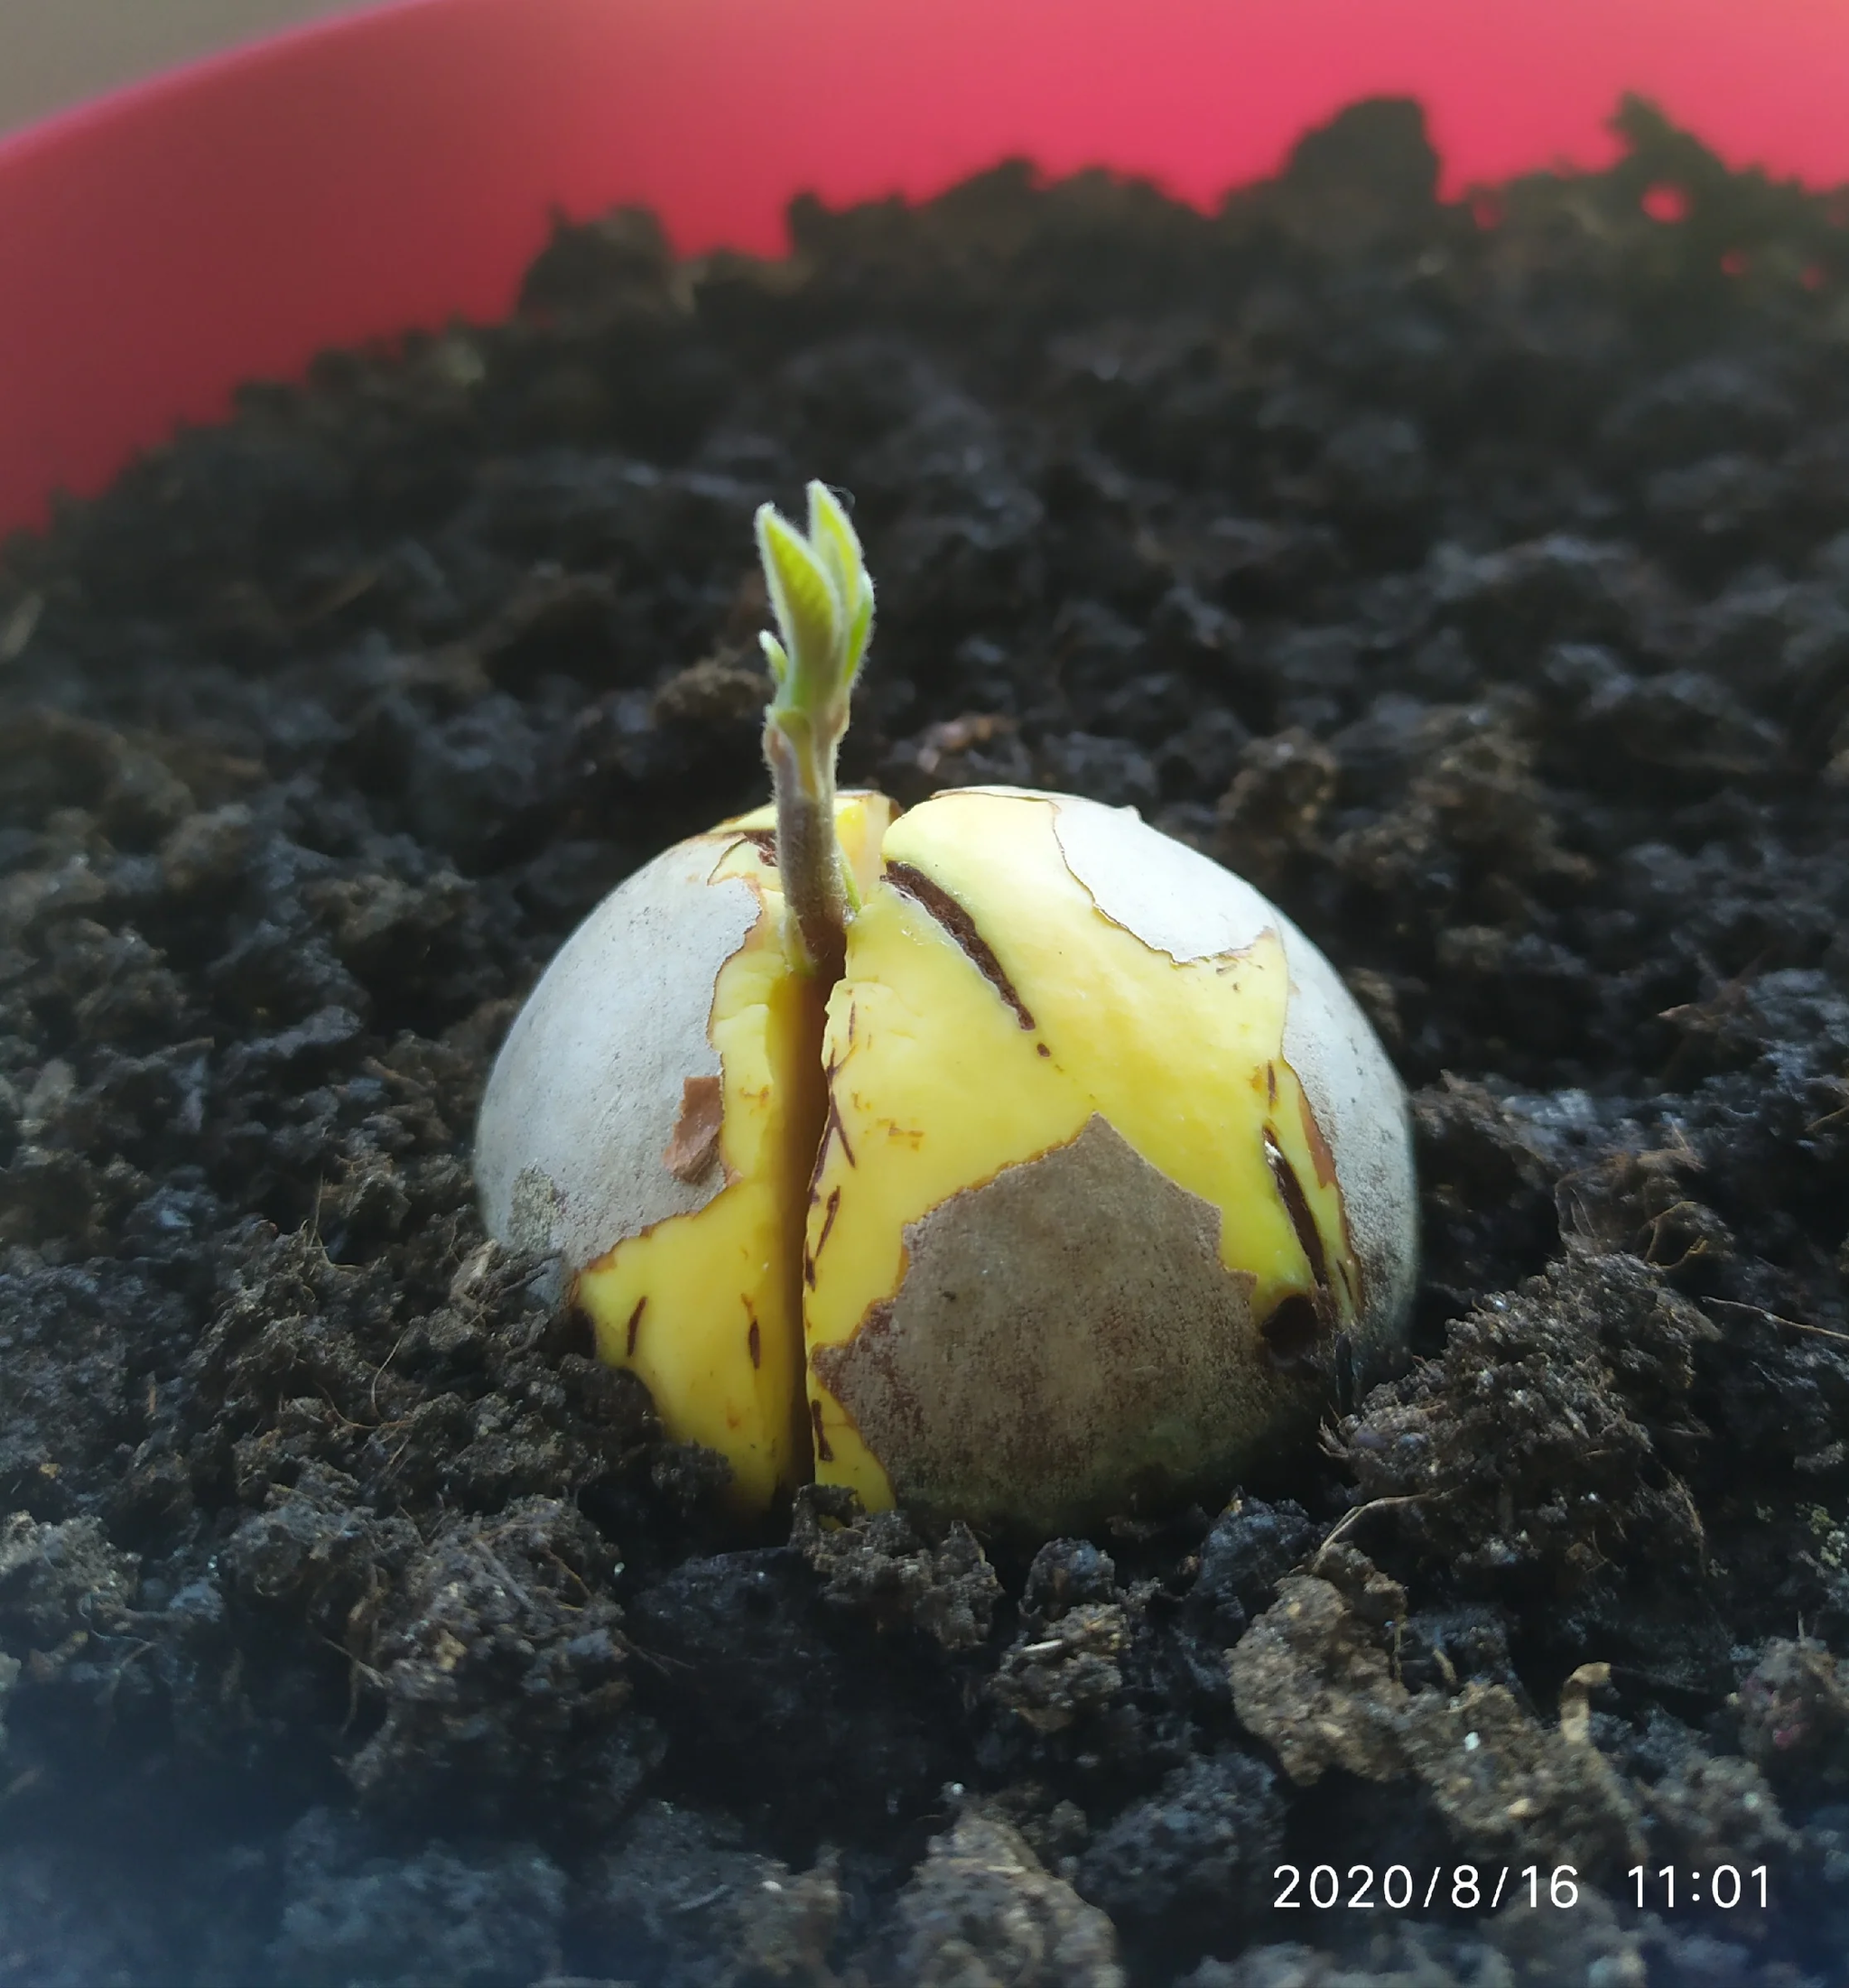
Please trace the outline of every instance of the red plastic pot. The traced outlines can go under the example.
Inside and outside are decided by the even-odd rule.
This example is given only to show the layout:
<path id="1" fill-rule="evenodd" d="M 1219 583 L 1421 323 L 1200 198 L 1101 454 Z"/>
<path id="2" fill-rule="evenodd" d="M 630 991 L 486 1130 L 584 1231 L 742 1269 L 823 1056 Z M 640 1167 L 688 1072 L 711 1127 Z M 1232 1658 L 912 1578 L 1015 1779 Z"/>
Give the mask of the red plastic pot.
<path id="1" fill-rule="evenodd" d="M 1849 179 L 1849 0 L 399 0 L 174 73 L 0 141 L 0 528 L 41 521 L 54 489 L 90 492 L 177 422 L 216 417 L 239 378 L 295 374 L 318 348 L 506 308 L 554 208 L 580 217 L 622 200 L 654 203 L 681 248 L 780 246 L 785 200 L 806 187 L 832 203 L 896 190 L 919 196 L 1011 153 L 1059 172 L 1093 163 L 1147 175 L 1199 201 L 1274 167 L 1300 131 L 1360 95 L 1388 90 L 1423 98 L 1454 188 L 1564 158 L 1592 164 L 1610 153 L 1603 123 L 1626 88 L 1648 93 L 1731 160 L 1827 183 Z"/>

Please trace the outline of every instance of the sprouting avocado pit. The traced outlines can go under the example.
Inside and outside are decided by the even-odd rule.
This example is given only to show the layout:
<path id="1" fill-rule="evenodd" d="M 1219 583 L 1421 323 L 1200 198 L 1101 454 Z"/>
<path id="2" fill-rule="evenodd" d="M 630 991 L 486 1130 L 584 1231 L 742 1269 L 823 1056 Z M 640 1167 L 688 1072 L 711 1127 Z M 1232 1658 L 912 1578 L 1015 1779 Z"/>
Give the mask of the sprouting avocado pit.
<path id="1" fill-rule="evenodd" d="M 1038 1534 L 1093 1523 L 1135 1500 L 1210 1493 L 1306 1433 L 1337 1366 L 1378 1367 L 1402 1337 L 1416 1252 L 1405 1096 L 1371 1030 L 1322 955 L 1251 887 L 1121 809 L 1025 789 L 952 789 L 897 817 L 882 796 L 834 792 L 833 759 L 872 600 L 846 518 L 813 488 L 807 540 L 777 519 L 759 530 L 783 638 L 767 640 L 779 689 L 766 722 L 777 803 L 673 849 L 620 887 L 567 943 L 510 1032 L 483 1102 L 477 1164 L 489 1231 L 557 1249 L 607 1358 L 644 1379 L 671 1434 L 723 1452 L 739 1505 L 757 1510 L 808 1476 L 853 1488 L 870 1509 L 902 1503 L 996 1529 Z"/>

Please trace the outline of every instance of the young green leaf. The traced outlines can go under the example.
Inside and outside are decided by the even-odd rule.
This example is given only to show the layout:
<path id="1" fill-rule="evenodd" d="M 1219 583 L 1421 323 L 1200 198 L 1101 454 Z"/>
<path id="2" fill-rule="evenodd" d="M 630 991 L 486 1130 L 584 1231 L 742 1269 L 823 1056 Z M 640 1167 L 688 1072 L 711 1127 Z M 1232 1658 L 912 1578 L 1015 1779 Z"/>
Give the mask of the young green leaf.
<path id="1" fill-rule="evenodd" d="M 794 701 L 804 707 L 827 701 L 844 631 L 842 606 L 832 578 L 813 546 L 767 504 L 757 512 L 757 529 L 771 604 L 792 664 L 790 692 Z"/>

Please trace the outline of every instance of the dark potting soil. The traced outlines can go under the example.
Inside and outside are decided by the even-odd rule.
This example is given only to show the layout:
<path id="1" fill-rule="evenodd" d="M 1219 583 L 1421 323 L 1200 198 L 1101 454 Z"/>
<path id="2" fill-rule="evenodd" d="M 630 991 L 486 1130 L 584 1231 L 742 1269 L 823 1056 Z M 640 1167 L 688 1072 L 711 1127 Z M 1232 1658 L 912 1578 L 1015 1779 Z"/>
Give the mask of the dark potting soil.
<path id="1" fill-rule="evenodd" d="M 1203 218 L 1132 183 L 999 169 L 925 207 L 794 208 L 794 257 L 675 264 L 642 215 L 562 230 L 534 267 L 515 320 L 322 360 L 305 386 L 251 388 L 227 426 L 184 434 L 0 565 L 0 1983 L 924 1984 L 1279 1988 L 1849 1981 L 1849 205 L 1738 174 L 1633 104 L 1622 163 L 1446 205 L 1416 109 L 1375 102 L 1305 140 L 1282 176 Z M 1412 1370 L 1358 1404 L 1332 1401 L 1324 1450 L 1227 1505 L 1051 1544 L 1031 1562 L 811 1497 L 754 1540 L 717 1515 L 712 1460 L 664 1443 L 641 1394 L 481 1236 L 469 1136 L 488 1061 L 519 999 L 576 919 L 648 854 L 762 797 L 751 512 L 818 474 L 852 494 L 881 619 L 844 771 L 910 802 L 946 784 L 1031 782 L 1130 804 L 1275 894 L 1347 974 L 1414 1090 L 1427 1249 Z"/>

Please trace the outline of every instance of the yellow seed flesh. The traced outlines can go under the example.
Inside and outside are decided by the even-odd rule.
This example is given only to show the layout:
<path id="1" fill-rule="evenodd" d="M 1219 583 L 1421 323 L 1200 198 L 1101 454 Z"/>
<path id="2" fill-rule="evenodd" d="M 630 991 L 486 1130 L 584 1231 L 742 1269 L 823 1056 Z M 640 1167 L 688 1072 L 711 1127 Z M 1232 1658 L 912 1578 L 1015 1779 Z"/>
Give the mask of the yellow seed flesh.
<path id="1" fill-rule="evenodd" d="M 1014 1006 L 940 918 L 890 880 L 880 881 L 850 927 L 846 972 L 830 997 L 824 1053 L 832 1102 L 809 1207 L 806 1245 L 813 1280 L 804 1303 L 808 1351 L 846 1343 L 874 1305 L 896 1294 L 906 1270 L 903 1231 L 954 1194 L 1072 1140 L 1096 1112 L 1160 1172 L 1221 1211 L 1221 1260 L 1254 1276 L 1254 1314 L 1262 1319 L 1286 1296 L 1314 1294 L 1316 1280 L 1266 1153 L 1267 1133 L 1294 1175 L 1317 1231 L 1339 1314 L 1352 1316 L 1356 1279 L 1336 1185 L 1322 1178 L 1299 1085 L 1281 1055 L 1288 982 L 1278 934 L 1267 930 L 1243 952 L 1180 964 L 1104 917 L 1064 862 L 1049 803 L 967 792 L 939 795 L 897 821 L 884 840 L 884 861 L 919 872 L 966 911 L 1016 997 Z M 818 1479 L 851 1485 L 872 1510 L 893 1502 L 887 1472 L 811 1368 L 807 1386 L 819 1437 Z"/>
<path id="2" fill-rule="evenodd" d="M 1073 1140 L 1096 1114 L 1164 1175 L 1219 1210 L 1221 1262 L 1253 1277 L 1253 1316 L 1318 1289 L 1305 1240 L 1318 1248 L 1330 1302 L 1346 1324 L 1358 1309 L 1358 1278 L 1328 1158 L 1282 1046 L 1289 983 L 1280 934 L 1267 928 L 1240 952 L 1180 963 L 1103 915 L 1061 852 L 1053 803 L 1012 795 L 952 792 L 894 822 L 881 796 L 843 795 L 837 822 L 864 902 L 850 930 L 844 978 L 822 989 L 794 967 L 776 872 L 762 846 L 769 808 L 727 824 L 737 839 L 717 842 L 712 880 L 744 878 L 760 899 L 761 915 L 716 977 L 708 1031 L 721 1067 L 723 1189 L 698 1212 L 673 1217 L 625 1241 L 580 1273 L 575 1296 L 593 1321 L 600 1357 L 639 1375 L 672 1436 L 716 1449 L 732 1463 L 734 1502 L 755 1511 L 809 1475 L 855 1488 L 870 1510 L 894 1502 L 888 1474 L 810 1364 L 816 1350 L 842 1347 L 906 1277 L 905 1231 L 953 1195 Z M 1280 1188 L 1280 1168 L 1296 1181 L 1296 1213 Z"/>
<path id="3" fill-rule="evenodd" d="M 759 1510 L 808 1473 L 810 1437 L 803 1397 L 800 1237 L 821 1117 L 820 990 L 794 969 L 785 938 L 783 902 L 776 871 L 748 831 L 774 829 L 775 812 L 766 808 L 725 825 L 741 832 L 717 858 L 711 878 L 744 878 L 757 893 L 764 909 L 739 951 L 724 963 L 714 987 L 708 1036 L 720 1058 L 723 1111 L 718 1154 L 727 1184 L 702 1210 L 666 1220 L 620 1244 L 579 1273 L 575 1297 L 594 1325 L 599 1358 L 634 1371 L 646 1383 L 669 1435 L 720 1451 L 732 1465 L 731 1497 L 744 1510 Z M 855 871 L 870 886 L 891 804 L 878 795 L 843 795 L 837 827 Z"/>

